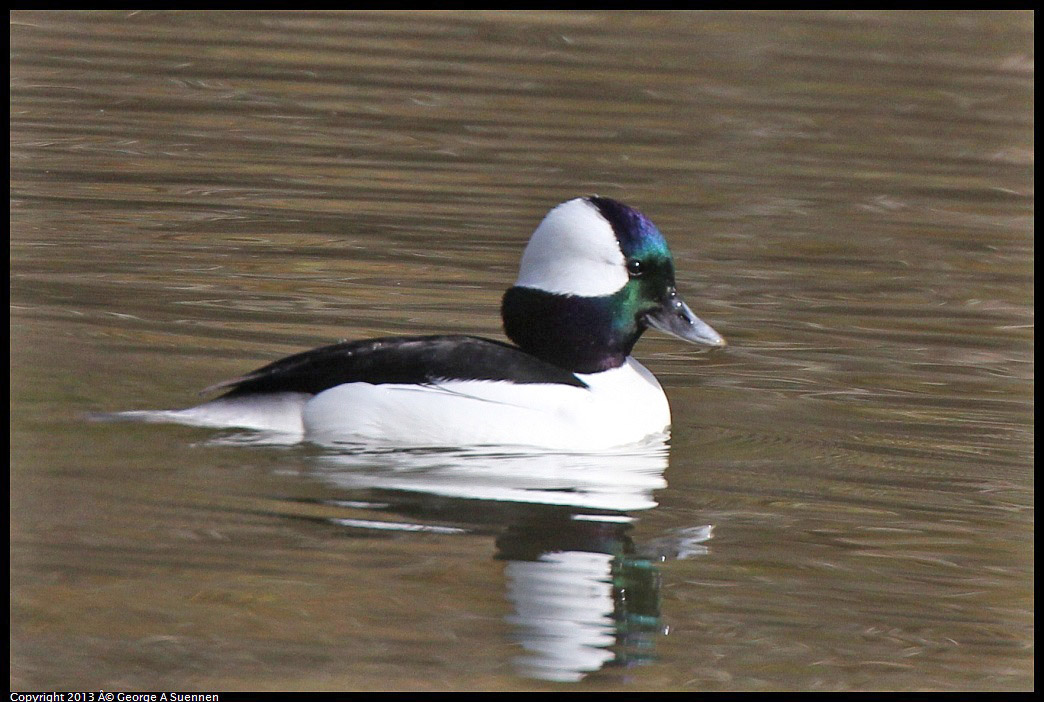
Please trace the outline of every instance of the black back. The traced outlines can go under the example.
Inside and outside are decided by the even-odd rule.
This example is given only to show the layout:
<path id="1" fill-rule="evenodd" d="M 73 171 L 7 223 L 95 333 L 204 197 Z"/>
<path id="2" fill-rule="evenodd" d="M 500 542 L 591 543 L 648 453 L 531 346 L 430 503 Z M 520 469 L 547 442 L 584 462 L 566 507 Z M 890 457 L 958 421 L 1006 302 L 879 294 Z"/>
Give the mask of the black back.
<path id="1" fill-rule="evenodd" d="M 215 385 L 207 390 L 230 388 L 226 398 L 258 393 L 293 392 L 316 394 L 338 385 L 354 382 L 377 384 L 427 384 L 442 380 L 476 380 L 505 381 L 523 384 L 548 383 L 587 387 L 576 375 L 506 343 L 471 336 L 441 335 L 431 336 L 382 338 L 336 344 L 296 354 L 274 362 L 242 377 Z"/>

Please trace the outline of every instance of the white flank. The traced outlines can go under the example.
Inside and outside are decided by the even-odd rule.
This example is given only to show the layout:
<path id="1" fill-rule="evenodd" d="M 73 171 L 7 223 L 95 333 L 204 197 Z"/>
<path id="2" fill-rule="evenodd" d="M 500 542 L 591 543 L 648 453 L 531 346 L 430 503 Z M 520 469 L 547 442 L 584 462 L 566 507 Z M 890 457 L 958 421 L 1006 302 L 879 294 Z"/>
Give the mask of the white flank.
<path id="1" fill-rule="evenodd" d="M 350 383 L 337 386 L 313 396 L 301 393 L 283 393 L 218 399 L 183 410 L 121 412 L 112 418 L 154 422 L 170 422 L 201 427 L 250 429 L 279 435 L 281 444 L 306 440 L 325 445 L 345 444 L 397 448 L 420 447 L 507 446 L 563 450 L 598 450 L 631 445 L 669 431 L 670 413 L 667 399 L 655 377 L 631 356 L 620 368 L 579 376 L 589 387 L 583 388 L 559 384 L 517 384 L 500 381 L 456 380 L 427 385 Z"/>
<path id="2" fill-rule="evenodd" d="M 669 429 L 670 415 L 667 399 L 655 377 L 631 357 L 622 367 L 581 377 L 590 388 L 551 384 L 519 384 L 485 381 L 449 381 L 432 386 L 353 383 L 330 388 L 309 401 L 302 412 L 306 439 L 322 444 L 353 443 L 408 447 L 507 445 L 573 450 L 592 450 L 632 444 Z"/>

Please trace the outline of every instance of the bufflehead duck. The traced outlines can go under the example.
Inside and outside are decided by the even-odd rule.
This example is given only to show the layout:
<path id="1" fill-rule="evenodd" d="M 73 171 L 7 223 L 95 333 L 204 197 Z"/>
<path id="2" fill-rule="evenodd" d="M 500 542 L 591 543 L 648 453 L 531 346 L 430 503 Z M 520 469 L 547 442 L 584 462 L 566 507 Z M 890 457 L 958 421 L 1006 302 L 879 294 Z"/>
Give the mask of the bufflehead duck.
<path id="1" fill-rule="evenodd" d="M 524 251 L 517 281 L 504 295 L 501 308 L 505 332 L 515 345 L 477 337 L 453 335 L 384 338 L 338 343 L 286 357 L 243 376 L 208 388 L 226 391 L 221 397 L 185 410 L 124 413 L 142 419 L 215 427 L 255 429 L 319 443 L 391 447 L 521 446 L 568 450 L 596 450 L 631 444 L 668 431 L 671 419 L 667 399 L 657 379 L 629 353 L 648 326 L 690 342 L 715 347 L 725 346 L 725 340 L 692 312 L 676 293 L 673 258 L 657 226 L 637 210 L 611 199 L 594 196 L 570 200 L 553 208 L 536 229 Z"/>

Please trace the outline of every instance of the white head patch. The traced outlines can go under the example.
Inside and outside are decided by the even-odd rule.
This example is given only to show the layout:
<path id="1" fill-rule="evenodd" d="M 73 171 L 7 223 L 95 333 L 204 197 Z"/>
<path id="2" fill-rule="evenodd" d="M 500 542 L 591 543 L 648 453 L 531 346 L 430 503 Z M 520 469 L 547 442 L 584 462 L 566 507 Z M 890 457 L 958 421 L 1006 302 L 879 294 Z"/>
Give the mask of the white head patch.
<path id="1" fill-rule="evenodd" d="M 593 204 L 582 198 L 577 198 L 558 205 L 548 213 L 533 234 L 523 253 L 516 286 L 534 288 L 553 293 L 583 296 L 601 296 L 613 294 L 629 281 L 625 260 L 612 227 Z"/>

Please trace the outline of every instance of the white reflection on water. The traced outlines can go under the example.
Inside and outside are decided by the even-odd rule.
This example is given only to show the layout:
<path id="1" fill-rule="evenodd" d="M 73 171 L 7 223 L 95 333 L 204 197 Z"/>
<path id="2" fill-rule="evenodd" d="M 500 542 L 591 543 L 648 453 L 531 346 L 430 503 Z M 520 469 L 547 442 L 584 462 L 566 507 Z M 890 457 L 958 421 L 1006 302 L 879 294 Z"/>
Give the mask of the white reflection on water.
<path id="1" fill-rule="evenodd" d="M 352 529 L 453 534 L 493 528 L 498 532 L 496 559 L 505 561 L 505 597 L 514 610 L 505 620 L 513 627 L 513 638 L 525 652 L 514 658 L 515 669 L 522 676 L 558 682 L 576 682 L 605 666 L 640 663 L 652 658 L 656 639 L 666 631 L 660 619 L 659 563 L 666 558 L 701 554 L 698 543 L 710 538 L 711 526 L 698 527 L 641 548 L 630 537 L 635 512 L 656 507 L 654 492 L 666 487 L 664 472 L 668 465 L 668 447 L 664 438 L 638 445 L 599 453 L 557 453 L 526 451 L 393 451 L 319 456 L 317 476 L 326 483 L 353 492 L 353 499 L 334 503 L 398 515 L 392 519 L 332 519 L 334 523 Z M 450 515 L 453 525 L 427 523 L 431 514 Z"/>
<path id="2" fill-rule="evenodd" d="M 668 464 L 668 447 L 662 439 L 610 451 L 583 453 L 562 453 L 539 451 L 394 451 L 375 453 L 355 453 L 324 456 L 319 462 L 328 470 L 323 478 L 339 487 L 352 489 L 365 488 L 420 493 L 445 497 L 548 505 L 620 512 L 649 509 L 656 506 L 652 492 L 666 487 L 664 472 Z"/>

